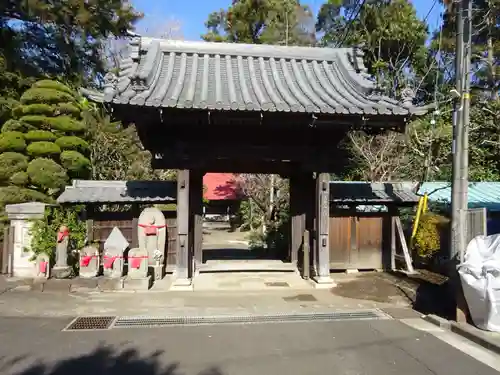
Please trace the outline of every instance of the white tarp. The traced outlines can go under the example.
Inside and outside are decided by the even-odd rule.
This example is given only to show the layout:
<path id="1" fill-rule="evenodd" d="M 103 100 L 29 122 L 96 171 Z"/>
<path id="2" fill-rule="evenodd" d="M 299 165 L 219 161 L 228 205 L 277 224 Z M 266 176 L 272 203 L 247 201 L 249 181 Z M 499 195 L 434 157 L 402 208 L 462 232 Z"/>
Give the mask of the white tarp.
<path id="1" fill-rule="evenodd" d="M 464 293 L 472 320 L 477 327 L 484 330 L 500 332 L 500 234 L 488 236 L 478 236 L 473 239 L 467 247 L 463 262 L 458 269 Z"/>

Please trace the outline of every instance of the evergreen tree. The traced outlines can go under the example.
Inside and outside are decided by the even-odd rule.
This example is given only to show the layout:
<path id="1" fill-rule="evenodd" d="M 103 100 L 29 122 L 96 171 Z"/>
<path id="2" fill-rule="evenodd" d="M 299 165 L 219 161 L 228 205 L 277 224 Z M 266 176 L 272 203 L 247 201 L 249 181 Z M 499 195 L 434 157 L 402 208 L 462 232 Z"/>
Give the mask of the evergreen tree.
<path id="1" fill-rule="evenodd" d="M 86 178 L 90 172 L 89 145 L 85 138 L 85 127 L 82 117 L 78 95 L 67 86 L 56 81 L 42 80 L 33 84 L 20 98 L 20 103 L 13 111 L 13 118 L 3 124 L 0 135 L 0 202 L 4 204 L 34 199 L 47 201 L 56 196 L 72 178 Z"/>

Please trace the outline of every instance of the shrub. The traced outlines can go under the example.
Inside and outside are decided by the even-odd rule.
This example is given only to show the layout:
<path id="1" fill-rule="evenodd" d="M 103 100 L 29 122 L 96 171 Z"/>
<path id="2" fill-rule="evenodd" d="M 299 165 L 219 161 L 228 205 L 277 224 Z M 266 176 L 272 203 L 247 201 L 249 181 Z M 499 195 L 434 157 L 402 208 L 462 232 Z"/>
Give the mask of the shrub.
<path id="1" fill-rule="evenodd" d="M 79 137 L 73 136 L 64 136 L 59 138 L 54 142 L 63 150 L 72 150 L 79 151 L 84 153 L 88 151 L 90 147 L 88 143 L 86 141 Z"/>
<path id="2" fill-rule="evenodd" d="M 48 104 L 40 103 L 36 103 L 34 104 L 24 105 L 20 105 L 13 110 L 13 115 L 18 118 L 27 115 L 46 115 L 51 116 L 54 112 L 54 107 Z"/>
<path id="3" fill-rule="evenodd" d="M 1 131 L 4 132 L 12 131 L 25 132 L 34 129 L 34 127 L 30 125 L 14 119 L 10 119 L 3 124 Z"/>
<path id="4" fill-rule="evenodd" d="M 18 152 L 26 150 L 26 142 L 23 133 L 16 131 L 7 131 L 0 134 L 0 152 L 13 151 L 18 151 Z"/>
<path id="5" fill-rule="evenodd" d="M 62 152 L 61 151 L 60 147 L 56 144 L 52 142 L 42 141 L 38 142 L 34 142 L 27 146 L 27 152 L 31 157 L 51 156 L 58 155 Z"/>
<path id="6" fill-rule="evenodd" d="M 85 246 L 86 234 L 86 222 L 78 217 L 79 212 L 84 208 L 78 206 L 71 207 L 48 207 L 45 212 L 44 219 L 34 220 L 30 233 L 32 235 L 31 250 L 35 254 L 31 260 L 35 260 L 38 254 L 47 254 L 53 262 L 55 259 L 55 252 L 57 237 L 57 233 L 60 227 L 64 225 L 68 227 L 70 234 L 69 250 L 80 249 Z"/>
<path id="7" fill-rule="evenodd" d="M 27 90 L 21 97 L 21 103 L 24 104 L 42 103 L 47 104 L 53 104 L 67 102 L 74 102 L 75 100 L 74 96 L 66 92 L 53 89 L 43 88 L 38 88 L 34 87 Z"/>
<path id="8" fill-rule="evenodd" d="M 73 96 L 75 96 L 75 92 L 70 88 L 64 84 L 60 82 L 51 80 L 42 80 L 35 82 L 32 87 L 36 88 L 51 89 L 59 91 L 65 92 Z"/>
<path id="9" fill-rule="evenodd" d="M 41 130 L 34 130 L 27 132 L 25 135 L 25 139 L 29 142 L 42 142 L 40 141 L 52 142 L 56 140 L 57 136 L 53 133 L 51 131 Z"/>
<path id="10" fill-rule="evenodd" d="M 52 130 L 50 129 L 57 130 L 63 132 L 80 132 L 85 130 L 85 125 L 69 116 L 48 117 L 39 115 L 26 115 L 28 116 L 23 116 L 20 120 L 41 129 Z"/>
<path id="11" fill-rule="evenodd" d="M 9 186 L 5 187 L 0 187 L 0 205 L 10 204 L 14 204 L 26 202 L 36 201 L 40 202 L 53 203 L 53 201 L 46 195 L 42 193 L 35 190 L 29 189 L 24 188 L 16 186 Z"/>
<path id="12" fill-rule="evenodd" d="M 14 173 L 10 178 L 10 182 L 14 185 L 19 186 L 26 186 L 29 182 L 29 178 L 28 174 L 24 171 Z"/>
<path id="13" fill-rule="evenodd" d="M 61 163 L 67 170 L 76 174 L 80 174 L 84 173 L 88 170 L 90 166 L 90 162 L 87 158 L 77 151 L 73 151 L 63 151 L 60 156 Z"/>
<path id="14" fill-rule="evenodd" d="M 54 161 L 46 158 L 38 158 L 31 161 L 28 165 L 27 172 L 30 178 L 30 181 L 36 186 L 44 190 L 51 189 L 60 189 L 64 187 L 68 179 L 65 169 Z"/>
<path id="15" fill-rule="evenodd" d="M 81 114 L 81 109 L 77 106 L 71 103 L 59 103 L 58 105 L 54 106 L 53 114 L 56 115 L 70 115 L 75 117 L 80 118 Z"/>
<path id="16" fill-rule="evenodd" d="M 421 258 L 430 258 L 440 251 L 441 247 L 441 229 L 449 220 L 442 216 L 432 213 L 427 213 L 421 216 L 415 238 L 413 244 L 414 249 Z"/>
<path id="17" fill-rule="evenodd" d="M 0 154 L 0 181 L 6 181 L 13 175 L 18 172 L 22 172 L 26 171 L 28 164 L 28 159 L 25 155 L 13 152 L 7 152 Z"/>

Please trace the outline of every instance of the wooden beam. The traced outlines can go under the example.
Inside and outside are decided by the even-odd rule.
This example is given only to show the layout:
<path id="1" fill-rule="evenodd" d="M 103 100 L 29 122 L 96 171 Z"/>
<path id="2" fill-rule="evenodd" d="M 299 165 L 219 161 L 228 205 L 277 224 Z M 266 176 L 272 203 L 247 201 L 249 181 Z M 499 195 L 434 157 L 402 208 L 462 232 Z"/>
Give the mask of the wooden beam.
<path id="1" fill-rule="evenodd" d="M 330 192 L 329 183 L 330 177 L 328 173 L 318 173 L 316 179 L 316 208 L 317 212 L 316 217 L 316 228 L 317 234 L 316 238 L 317 242 L 317 274 L 315 281 L 319 284 L 332 284 L 332 281 L 330 277 L 329 231 L 329 204 Z"/>
<path id="2" fill-rule="evenodd" d="M 189 204 L 190 206 L 189 195 L 190 171 L 186 169 L 177 171 L 177 184 L 178 188 L 177 211 L 177 253 L 176 278 L 180 281 L 181 285 L 190 284 L 191 274 L 190 275 L 191 268 L 189 258 L 190 241 L 189 234 Z"/>
<path id="3" fill-rule="evenodd" d="M 401 244 L 403 250 L 403 254 L 408 272 L 410 273 L 414 273 L 415 272 L 413 266 L 411 257 L 406 241 L 400 217 L 394 217 L 395 224 L 397 231 Z"/>

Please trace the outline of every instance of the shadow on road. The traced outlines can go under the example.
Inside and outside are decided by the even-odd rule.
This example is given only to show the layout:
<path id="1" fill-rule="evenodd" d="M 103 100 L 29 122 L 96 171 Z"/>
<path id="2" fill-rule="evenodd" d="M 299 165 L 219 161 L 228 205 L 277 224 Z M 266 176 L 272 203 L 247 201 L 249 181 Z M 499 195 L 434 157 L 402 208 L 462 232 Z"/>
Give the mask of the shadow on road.
<path id="1" fill-rule="evenodd" d="M 1 362 L 5 362 L 0 368 L 0 373 L 12 373 L 18 375 L 133 375 L 184 375 L 179 369 L 179 363 L 171 363 L 164 366 L 160 358 L 164 353 L 163 351 L 157 351 L 148 356 L 141 356 L 139 352 L 135 349 L 126 349 L 122 351 L 118 351 L 111 347 L 107 346 L 101 346 L 89 353 L 65 359 L 54 363 L 48 363 L 38 362 L 23 370 L 12 372 L 12 368 L 17 366 L 28 359 L 26 356 L 19 356 L 9 360 L 2 358 Z M 219 369 L 214 367 L 200 372 L 199 375 L 224 375 Z"/>

